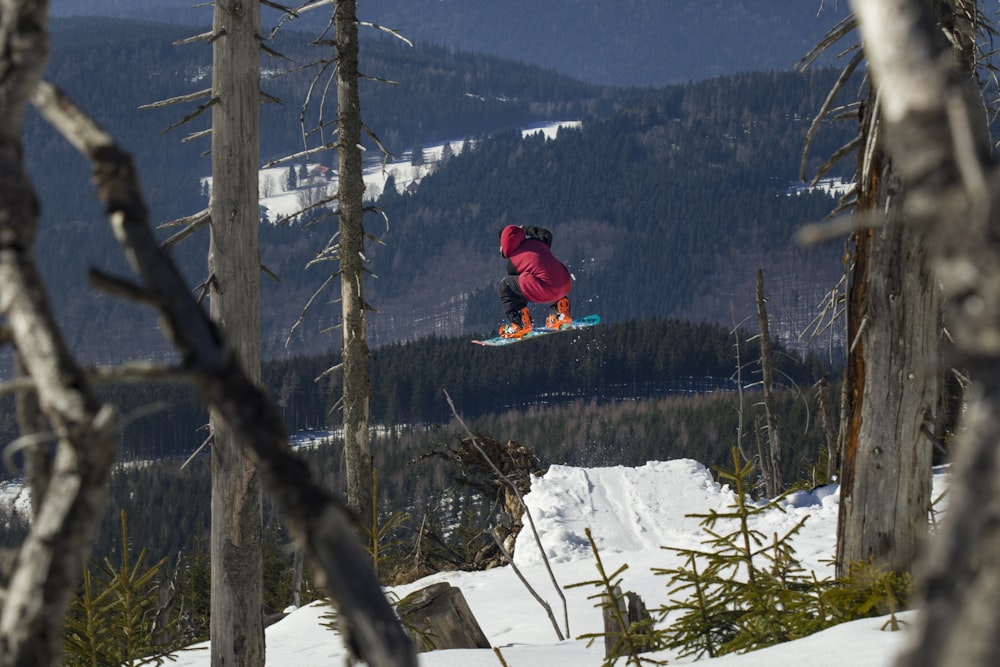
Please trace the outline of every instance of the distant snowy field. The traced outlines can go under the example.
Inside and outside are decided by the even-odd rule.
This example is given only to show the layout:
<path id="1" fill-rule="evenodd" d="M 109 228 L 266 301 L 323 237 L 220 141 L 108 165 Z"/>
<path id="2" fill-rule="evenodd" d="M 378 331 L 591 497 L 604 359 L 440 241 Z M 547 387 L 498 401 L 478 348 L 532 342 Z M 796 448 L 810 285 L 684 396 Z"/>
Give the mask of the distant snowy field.
<path id="1" fill-rule="evenodd" d="M 336 175 L 329 179 L 323 172 L 336 166 L 315 163 L 290 161 L 279 165 L 265 167 L 259 171 L 259 188 L 260 204 L 267 208 L 269 221 L 274 223 L 294 215 L 305 208 L 335 194 L 337 183 Z M 466 139 L 458 139 L 421 147 L 422 159 L 419 165 L 412 165 L 412 152 L 405 152 L 398 158 L 384 163 L 380 160 L 367 160 L 363 178 L 366 185 L 366 199 L 374 200 L 380 197 L 389 178 L 393 178 L 398 192 L 405 192 L 435 170 L 444 156 L 447 145 L 452 155 L 461 154 Z M 534 124 L 521 129 L 522 138 L 541 133 L 547 139 L 555 139 L 560 128 L 578 128 L 583 124 L 579 121 L 554 121 Z M 288 172 L 291 165 L 295 166 L 297 182 L 294 189 L 288 189 Z M 303 164 L 308 175 L 307 179 L 298 179 L 298 172 Z M 212 178 L 205 178 L 201 181 L 210 188 Z"/>
<path id="2" fill-rule="evenodd" d="M 31 516 L 31 507 L 29 494 L 25 490 L 23 479 L 0 483 L 0 506 L 7 508 L 11 507 L 23 516 Z"/>
<path id="3" fill-rule="evenodd" d="M 661 547 L 696 547 L 705 539 L 697 519 L 687 515 L 726 508 L 734 498 L 730 488 L 718 485 L 704 465 L 690 460 L 674 460 L 636 467 L 580 468 L 553 465 L 545 476 L 536 479 L 525 498 L 559 586 L 593 580 L 598 574 L 584 531 L 590 527 L 608 572 L 626 564 L 622 589 L 639 593 L 651 610 L 667 601 L 669 582 L 651 570 L 678 565 L 676 556 Z M 603 663 L 603 643 L 591 645 L 574 637 L 603 630 L 601 615 L 588 598 L 595 590 L 585 587 L 565 590 L 570 639 L 558 640 L 547 614 L 525 588 L 509 566 L 482 572 L 441 572 L 411 584 L 390 589 L 389 595 L 401 597 L 435 582 L 448 582 L 461 589 L 485 634 L 511 667 L 597 667 Z M 880 631 L 885 619 L 868 619 L 838 626 L 807 638 L 751 653 L 699 661 L 708 667 L 890 667 L 908 635 Z M 756 518 L 753 527 L 767 534 L 786 532 L 805 516 L 805 526 L 793 542 L 802 564 L 822 578 L 831 576 L 840 493 L 835 485 L 789 495 L 780 507 Z M 293 611 L 283 620 L 267 629 L 267 661 L 274 666 L 316 667 L 345 664 L 346 652 L 339 637 L 320 625 L 325 608 L 314 604 Z M 563 606 L 543 563 L 540 553 L 527 526 L 516 541 L 515 562 L 540 595 L 548 601 L 562 628 Z M 419 655 L 423 667 L 474 667 L 500 664 L 490 649 L 436 651 Z M 177 667 L 208 667 L 210 662 L 206 643 L 178 656 Z M 946 477 L 939 470 L 935 477 L 935 496 L 941 492 Z M 671 655 L 656 655 L 675 664 L 690 662 Z"/>

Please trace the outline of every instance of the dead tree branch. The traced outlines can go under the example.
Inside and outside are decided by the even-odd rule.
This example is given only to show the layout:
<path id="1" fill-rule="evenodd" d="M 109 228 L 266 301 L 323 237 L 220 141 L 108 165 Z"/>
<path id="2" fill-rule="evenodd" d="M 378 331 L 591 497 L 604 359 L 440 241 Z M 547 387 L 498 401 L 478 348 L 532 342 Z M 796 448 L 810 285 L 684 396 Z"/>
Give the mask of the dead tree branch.
<path id="1" fill-rule="evenodd" d="M 211 96 L 212 92 L 211 88 L 155 102 L 139 106 L 138 110 L 148 110 L 166 107 L 176 104 L 189 102 Z"/>
<path id="2" fill-rule="evenodd" d="M 193 215 L 164 224 L 159 227 L 161 229 L 176 225 L 184 225 L 184 228 L 162 242 L 162 248 L 169 248 L 179 243 L 193 234 L 198 230 L 210 224 L 211 220 L 210 209 L 204 209 Z"/>
<path id="3" fill-rule="evenodd" d="M 98 196 L 104 204 L 116 236 L 140 282 L 160 312 L 163 331 L 180 352 L 183 367 L 194 376 L 193 384 L 205 402 L 219 413 L 253 459 L 262 479 L 280 507 L 299 546 L 309 555 L 318 570 L 318 578 L 338 607 L 340 622 L 348 647 L 372 666 L 417 665 L 412 643 L 401 627 L 374 574 L 369 559 L 356 540 L 352 520 L 341 503 L 318 484 L 306 463 L 291 452 L 284 424 L 276 405 L 245 373 L 213 323 L 190 294 L 172 260 L 161 250 L 148 224 L 147 214 L 130 156 L 52 86 L 38 87 L 34 102 L 42 113 L 93 165 Z"/>
<path id="4" fill-rule="evenodd" d="M 498 468 L 494 462 L 487 456 L 480 446 L 477 439 L 459 415 L 449 394 L 446 390 L 444 394 L 454 417 L 458 420 L 469 437 L 473 445 L 497 476 L 511 488 L 517 500 L 524 510 L 524 515 L 528 520 L 535 542 L 538 547 L 543 561 L 555 589 L 562 600 L 563 604 L 565 631 L 565 636 L 570 636 L 567 605 L 565 596 L 555 577 L 543 546 L 532 516 L 516 484 Z M 556 629 L 557 635 L 561 636 L 558 627 Z"/>
<path id="5" fill-rule="evenodd" d="M 66 608 L 90 550 L 107 495 L 107 485 L 117 443 L 118 421 L 114 408 L 102 405 L 63 340 L 48 301 L 33 254 L 39 207 L 24 164 L 21 140 L 22 122 L 32 93 L 41 78 L 47 56 L 46 3 L 4 1 L 0 10 L 0 72 L 0 244 L 0 310 L 15 348 L 21 377 L 33 383 L 31 400 L 38 414 L 27 427 L 29 440 L 52 436 L 57 444 L 51 466 L 33 489 L 36 512 L 0 605 L 0 665 L 61 665 L 61 637 Z M 44 421 L 51 436 L 39 435 Z"/>

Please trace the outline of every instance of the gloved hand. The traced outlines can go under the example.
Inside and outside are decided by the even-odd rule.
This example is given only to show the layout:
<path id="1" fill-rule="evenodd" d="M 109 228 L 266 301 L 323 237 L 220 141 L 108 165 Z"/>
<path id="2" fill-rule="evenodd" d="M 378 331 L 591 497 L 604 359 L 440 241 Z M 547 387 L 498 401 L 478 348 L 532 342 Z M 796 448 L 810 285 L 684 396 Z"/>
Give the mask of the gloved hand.
<path id="1" fill-rule="evenodd" d="M 549 230 L 536 226 L 526 226 L 524 229 L 526 239 L 535 239 L 540 240 L 548 246 L 551 247 L 552 241 L 553 239 L 552 234 Z"/>

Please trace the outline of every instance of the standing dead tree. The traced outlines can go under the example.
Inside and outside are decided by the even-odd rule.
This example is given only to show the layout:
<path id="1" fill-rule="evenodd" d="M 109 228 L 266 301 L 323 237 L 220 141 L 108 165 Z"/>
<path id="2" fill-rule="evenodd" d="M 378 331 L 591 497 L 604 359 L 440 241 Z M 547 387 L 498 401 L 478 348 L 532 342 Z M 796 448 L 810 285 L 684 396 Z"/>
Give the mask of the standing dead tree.
<path id="1" fill-rule="evenodd" d="M 760 466 L 764 474 L 765 492 L 768 498 L 775 498 L 783 491 L 780 442 L 776 410 L 774 406 L 773 387 L 773 373 L 770 331 L 764 290 L 763 269 L 758 269 L 755 294 L 759 329 L 760 360 L 762 373 L 762 385 L 767 434 L 767 446 L 759 450 Z"/>
<path id="2" fill-rule="evenodd" d="M 841 430 L 841 497 L 836 558 L 838 574 L 845 575 L 853 562 L 874 560 L 899 572 L 912 571 L 927 528 L 927 508 L 930 501 L 933 434 L 940 420 L 942 337 L 940 291 L 931 266 L 932 251 L 925 236 L 913 233 L 906 180 L 901 178 L 895 156 L 887 152 L 884 137 L 884 91 L 867 72 L 861 100 L 838 108 L 833 103 L 837 93 L 861 70 L 868 53 L 854 47 L 843 52 L 851 57 L 812 128 L 816 131 L 822 118 L 839 118 L 858 122 L 858 136 L 820 169 L 817 178 L 841 156 L 856 152 L 856 182 L 853 190 L 841 203 L 841 208 L 855 210 L 845 256 L 851 273 L 845 296 L 847 352 Z M 929 1 L 943 40 L 947 33 L 961 62 L 974 58 L 968 21 L 959 20 L 963 3 Z M 853 32 L 859 23 L 854 14 L 831 31 L 828 39 L 817 51 Z"/>
<path id="3" fill-rule="evenodd" d="M 994 603 L 1000 590 L 1000 562 L 994 557 L 1000 543 L 1000 414 L 1000 189 L 1000 172 L 992 156 L 983 104 L 941 33 L 932 3 L 915 0 L 853 0 L 871 73 L 878 87 L 885 146 L 905 187 L 908 233 L 926 237 L 934 274 L 941 287 L 946 326 L 954 341 L 954 366 L 975 369 L 965 429 L 957 442 L 948 518 L 934 536 L 922 569 L 923 601 L 912 648 L 899 663 L 908 667 L 959 665 L 973 667 L 1000 664 L 1000 608 Z M 956 1 L 956 9 L 975 12 L 975 6 Z"/>
<path id="4" fill-rule="evenodd" d="M 260 276 L 258 174 L 259 156 L 260 0 L 217 0 L 214 4 L 212 37 L 213 59 L 213 93 L 211 146 L 212 186 L 210 206 L 209 280 L 210 312 L 251 382 L 260 382 Z M 212 664 L 219 665 L 263 666 L 265 659 L 263 608 L 262 512 L 260 482 L 257 472 L 222 415 L 213 409 L 210 413 L 212 474 L 211 529 L 211 614 L 210 619 Z"/>
<path id="5" fill-rule="evenodd" d="M 334 147 L 337 157 L 337 194 L 319 198 L 296 215 L 335 203 L 332 213 L 338 220 L 337 230 L 325 247 L 320 250 L 310 265 L 331 261 L 337 262 L 337 271 L 328 277 L 310 299 L 291 331 L 297 328 L 318 296 L 339 278 L 341 313 L 341 357 L 339 365 L 324 374 L 338 370 L 343 373 L 342 394 L 338 401 L 343 415 L 347 505 L 357 517 L 359 533 L 374 542 L 377 526 L 374 473 L 370 444 L 370 386 L 367 312 L 373 309 L 365 298 L 366 240 L 381 242 L 363 226 L 365 214 L 371 211 L 364 205 L 363 136 L 371 140 L 386 157 L 390 155 L 379 139 L 362 121 L 359 81 L 363 76 L 359 69 L 359 27 L 369 27 L 385 32 L 410 44 L 394 30 L 358 20 L 356 0 L 338 0 L 331 3 L 309 1 L 286 15 L 289 20 L 306 11 L 332 4 L 333 13 L 324 35 L 333 27 L 333 41 L 322 36 L 313 42 L 318 46 L 333 46 L 335 56 L 318 61 L 319 70 L 311 85 L 300 116 L 304 143 L 304 151 L 277 161 L 309 156 Z M 333 124 L 326 116 L 327 91 L 336 89 L 336 139 L 327 143 L 325 136 L 328 126 Z M 316 90 L 320 90 L 316 126 L 307 129 L 304 123 Z M 310 146 L 318 136 L 319 146 Z"/>
<path id="6" fill-rule="evenodd" d="M 341 359 L 343 366 L 343 404 L 344 448 L 347 476 L 347 505 L 357 516 L 363 533 L 368 533 L 370 541 L 375 539 L 373 503 L 373 469 L 369 429 L 370 407 L 369 349 L 367 339 L 366 301 L 364 288 L 365 236 L 363 225 L 364 209 L 363 201 L 364 189 L 361 143 L 362 125 L 359 86 L 358 56 L 359 52 L 357 8 L 357 0 L 340 0 L 335 3 L 334 20 L 337 56 L 338 200 L 339 235 L 338 256 L 340 271 L 342 321 L 341 336 Z"/>

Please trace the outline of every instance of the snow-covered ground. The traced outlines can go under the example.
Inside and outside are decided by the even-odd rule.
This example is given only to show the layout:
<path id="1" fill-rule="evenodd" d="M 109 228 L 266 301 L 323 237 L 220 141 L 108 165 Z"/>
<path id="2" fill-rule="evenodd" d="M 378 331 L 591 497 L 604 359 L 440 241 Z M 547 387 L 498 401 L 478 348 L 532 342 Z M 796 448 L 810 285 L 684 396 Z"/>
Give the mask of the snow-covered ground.
<path id="1" fill-rule="evenodd" d="M 622 589 L 639 593 L 651 610 L 666 602 L 669 582 L 651 570 L 677 565 L 673 553 L 660 547 L 695 547 L 704 537 L 697 519 L 686 515 L 724 508 L 732 501 L 732 491 L 715 483 L 709 470 L 691 459 L 649 463 L 637 468 L 616 467 L 587 469 L 554 465 L 544 477 L 536 479 L 525 498 L 560 587 L 595 579 L 598 574 L 584 531 L 590 528 L 609 573 L 626 563 Z M 391 595 L 402 597 L 431 583 L 448 582 L 460 588 L 489 640 L 511 667 L 596 667 L 603 662 L 603 644 L 599 642 L 590 647 L 576 636 L 602 631 L 601 615 L 589 598 L 595 591 L 588 587 L 565 589 L 570 639 L 559 641 L 545 611 L 521 584 L 510 566 L 482 572 L 444 572 L 389 591 Z M 886 619 L 869 619 L 840 625 L 810 637 L 751 653 L 699 661 L 707 667 L 890 667 L 908 634 L 880 630 Z M 756 519 L 755 527 L 767 534 L 786 532 L 803 517 L 809 517 L 794 542 L 799 559 L 820 577 L 833 576 L 829 562 L 834 550 L 839 495 L 836 487 L 822 487 L 811 492 L 798 492 L 783 501 L 782 510 L 770 510 Z M 325 608 L 312 605 L 294 611 L 284 619 L 267 629 L 267 663 L 276 666 L 314 667 L 344 664 L 345 650 L 338 636 L 320 624 Z M 562 626 L 562 605 L 528 529 L 517 539 L 515 562 L 542 597 L 548 601 Z M 424 667 L 470 667 L 500 664 L 491 650 L 444 650 L 421 654 L 418 661 Z M 176 667 L 202 667 L 210 664 L 204 643 L 179 656 Z M 675 665 L 690 662 L 667 655 L 657 655 Z M 935 475 L 936 494 L 943 484 L 944 475 Z"/>

